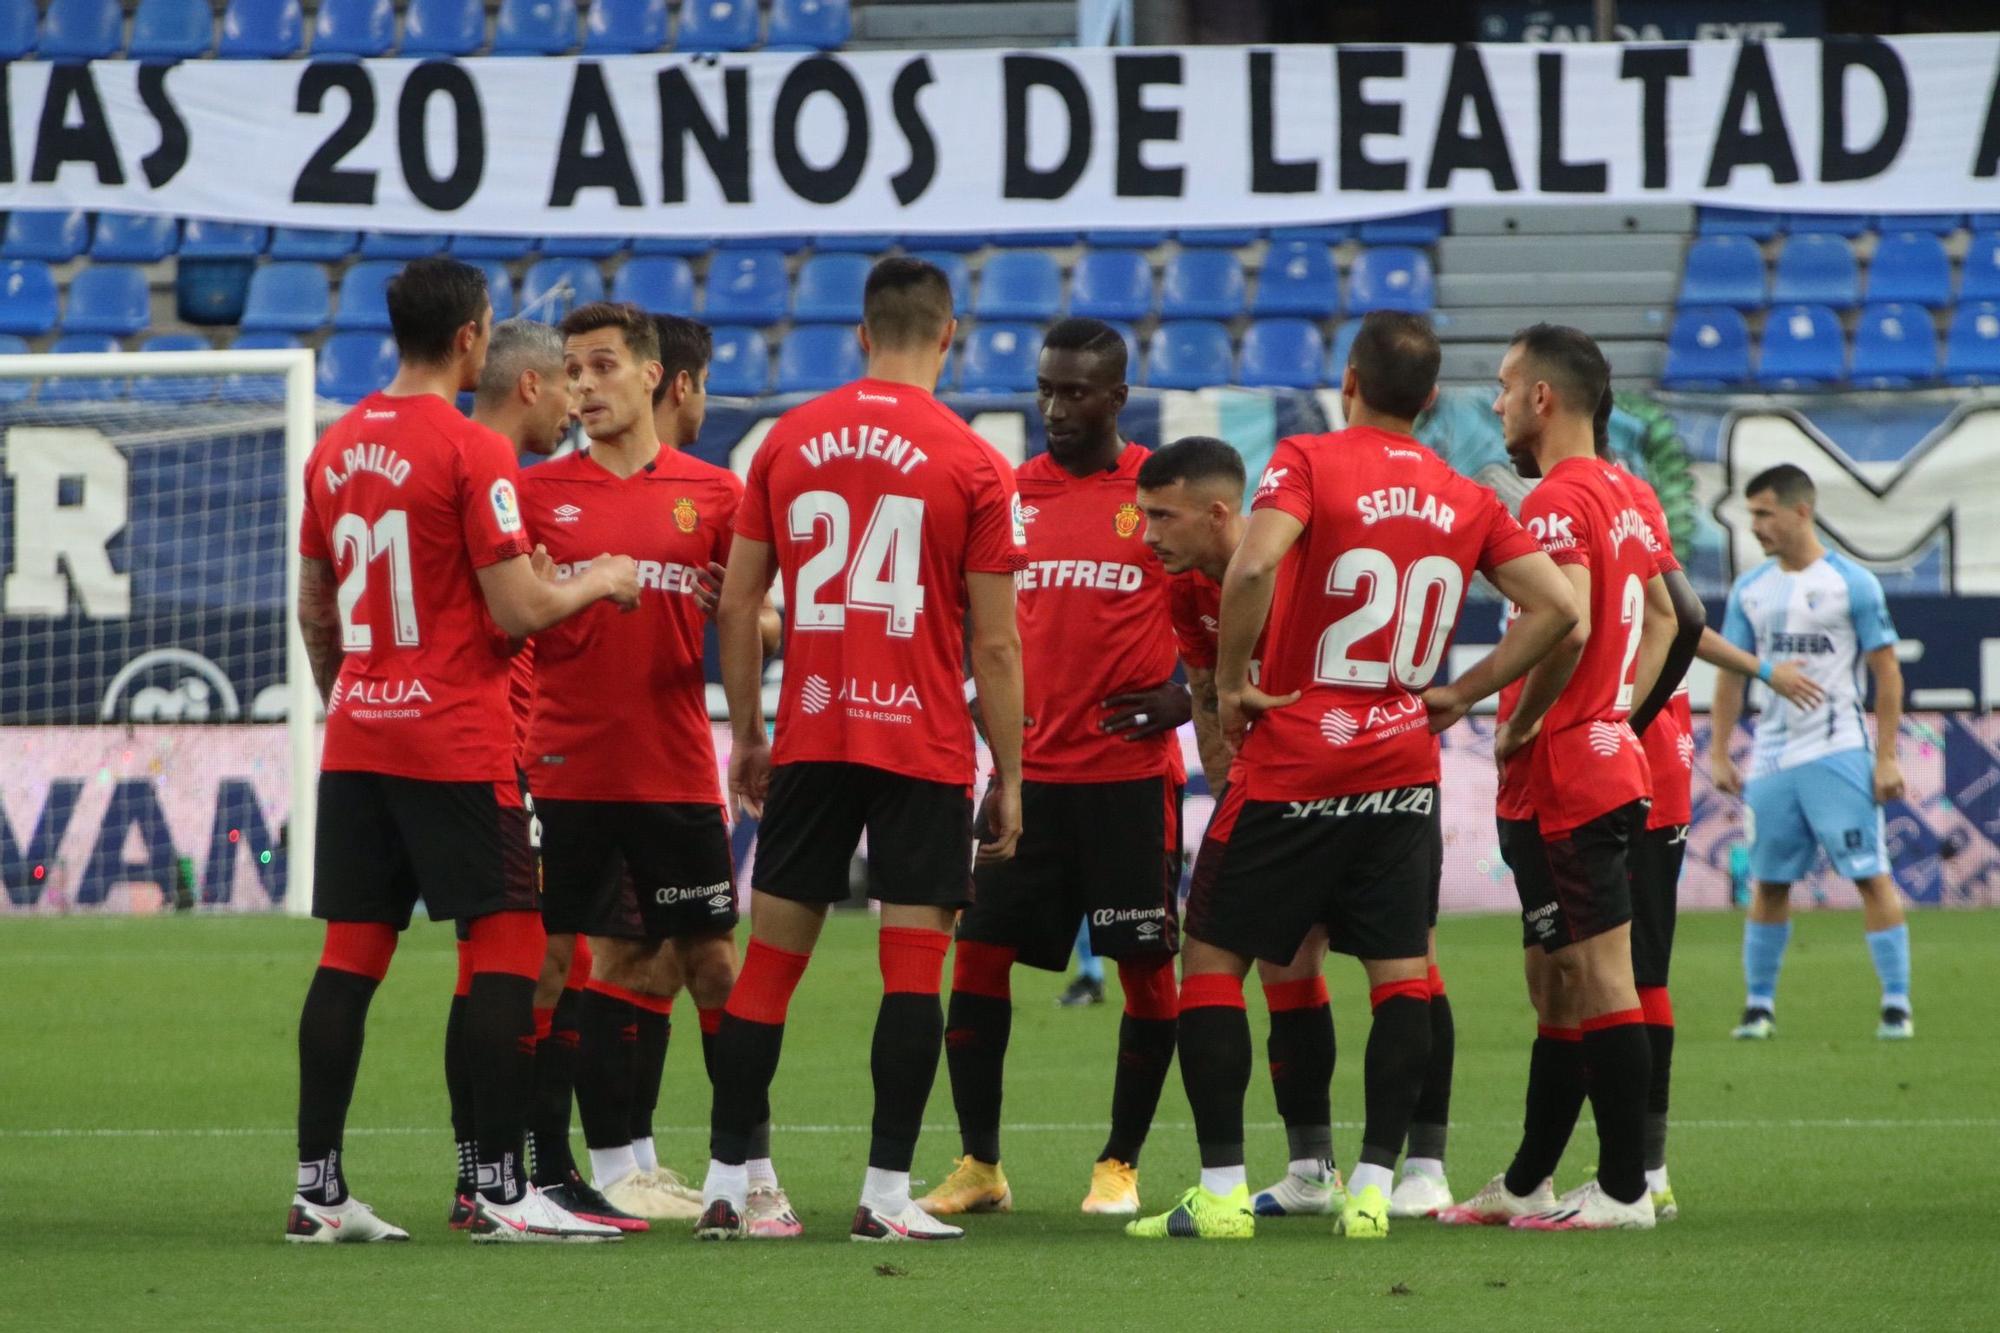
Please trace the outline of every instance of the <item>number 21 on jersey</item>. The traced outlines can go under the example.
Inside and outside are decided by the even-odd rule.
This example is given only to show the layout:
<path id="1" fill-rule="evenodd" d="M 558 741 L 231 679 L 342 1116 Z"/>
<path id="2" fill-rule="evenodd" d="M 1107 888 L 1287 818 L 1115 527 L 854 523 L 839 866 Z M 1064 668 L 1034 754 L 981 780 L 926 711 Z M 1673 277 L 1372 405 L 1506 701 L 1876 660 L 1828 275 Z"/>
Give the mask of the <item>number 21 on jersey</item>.
<path id="1" fill-rule="evenodd" d="M 366 594 L 371 564 L 377 558 L 387 558 L 394 643 L 400 647 L 415 647 L 420 643 L 407 512 L 398 508 L 384 512 L 371 527 L 367 519 L 353 512 L 341 514 L 331 529 L 336 563 L 345 558 L 352 563 L 339 583 L 336 602 L 342 629 L 343 648 L 349 651 L 368 651 L 374 644 L 373 626 L 356 618 L 356 612 Z"/>
<path id="2" fill-rule="evenodd" d="M 926 595 L 920 579 L 924 502 L 920 498 L 890 494 L 880 496 L 856 549 L 851 543 L 851 510 L 846 498 L 833 491 L 804 491 L 792 501 L 787 513 L 789 537 L 802 544 L 823 536 L 824 545 L 798 567 L 793 598 L 792 626 L 802 632 L 844 629 L 849 611 L 886 612 L 888 635 L 898 638 L 912 638 Z M 823 601 L 824 591 L 845 572 L 844 596 Z"/>

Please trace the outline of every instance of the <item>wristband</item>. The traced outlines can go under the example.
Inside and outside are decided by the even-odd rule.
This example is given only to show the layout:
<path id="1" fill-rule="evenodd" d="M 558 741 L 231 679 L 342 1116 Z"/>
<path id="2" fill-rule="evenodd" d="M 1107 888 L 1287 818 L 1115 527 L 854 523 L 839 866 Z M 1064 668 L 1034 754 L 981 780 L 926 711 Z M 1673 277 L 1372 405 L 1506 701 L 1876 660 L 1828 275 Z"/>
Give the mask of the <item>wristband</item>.
<path id="1" fill-rule="evenodd" d="M 1772 681 L 1774 673 L 1772 666 L 1767 662 L 1759 661 L 1756 674 L 1761 682 L 1768 684 Z"/>

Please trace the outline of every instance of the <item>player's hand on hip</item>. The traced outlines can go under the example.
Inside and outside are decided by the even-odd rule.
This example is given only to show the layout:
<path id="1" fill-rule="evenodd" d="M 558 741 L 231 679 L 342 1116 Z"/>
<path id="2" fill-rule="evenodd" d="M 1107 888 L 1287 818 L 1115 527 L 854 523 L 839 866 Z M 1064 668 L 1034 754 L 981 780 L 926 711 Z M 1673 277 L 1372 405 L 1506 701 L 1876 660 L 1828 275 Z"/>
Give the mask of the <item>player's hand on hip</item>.
<path id="1" fill-rule="evenodd" d="M 1102 701 L 1100 707 L 1109 711 L 1101 725 L 1106 733 L 1118 735 L 1127 741 L 1136 741 L 1174 730 L 1192 717 L 1192 702 L 1185 686 L 1170 681 L 1151 689 L 1115 695 Z"/>
<path id="2" fill-rule="evenodd" d="M 591 563 L 591 572 L 604 580 L 606 598 L 612 601 L 622 610 L 630 611 L 638 606 L 640 593 L 637 564 L 630 556 L 605 553 L 598 556 Z"/>
<path id="3" fill-rule="evenodd" d="M 1470 702 L 1461 698 L 1450 686 L 1437 686 L 1425 691 L 1422 700 L 1428 712 L 1428 727 L 1431 734 L 1439 734 L 1453 726 L 1469 712 Z"/>
<path id="4" fill-rule="evenodd" d="M 1778 664 L 1773 669 L 1770 688 L 1789 703 L 1803 711 L 1810 711 L 1820 706 L 1825 700 L 1824 689 L 1806 673 L 1803 661 L 1794 660 Z"/>
<path id="5" fill-rule="evenodd" d="M 1510 719 L 1498 725 L 1494 738 L 1494 754 L 1497 761 L 1503 764 L 1536 738 L 1542 728 L 1539 719 L 1533 725 L 1525 728 L 1518 726 Z"/>
<path id="6" fill-rule="evenodd" d="M 1875 803 L 1883 804 L 1904 798 L 1906 788 L 1899 761 L 1893 753 L 1885 753 L 1877 757 L 1873 784 Z"/>
<path id="7" fill-rule="evenodd" d="M 1233 750 L 1240 749 L 1250 724 L 1268 712 L 1295 702 L 1302 696 L 1299 690 L 1283 695 L 1272 695 L 1253 685 L 1247 685 L 1240 690 L 1218 691 L 1218 709 L 1224 738 Z"/>
<path id="8" fill-rule="evenodd" d="M 1733 796 L 1741 796 L 1743 785 L 1741 775 L 1737 765 L 1724 749 L 1716 748 L 1711 755 L 1711 776 L 1713 784 L 1718 791 Z M 1711 745 L 1719 744 L 1712 740 Z"/>
<path id="9" fill-rule="evenodd" d="M 977 845 L 975 860 L 980 864 L 990 864 L 1012 859 L 1022 833 L 1022 801 L 1019 783 L 996 780 L 989 787 L 983 801 L 978 821 L 984 835 Z"/>
<path id="10" fill-rule="evenodd" d="M 697 607 L 704 616 L 712 619 L 716 615 L 725 574 L 725 567 L 719 562 L 711 561 L 705 567 L 695 571 L 693 595 Z"/>
<path id="11" fill-rule="evenodd" d="M 732 748 L 729 766 L 729 791 L 739 810 L 747 817 L 761 818 L 773 771 L 768 740 L 760 735 L 748 741 L 738 740 Z"/>

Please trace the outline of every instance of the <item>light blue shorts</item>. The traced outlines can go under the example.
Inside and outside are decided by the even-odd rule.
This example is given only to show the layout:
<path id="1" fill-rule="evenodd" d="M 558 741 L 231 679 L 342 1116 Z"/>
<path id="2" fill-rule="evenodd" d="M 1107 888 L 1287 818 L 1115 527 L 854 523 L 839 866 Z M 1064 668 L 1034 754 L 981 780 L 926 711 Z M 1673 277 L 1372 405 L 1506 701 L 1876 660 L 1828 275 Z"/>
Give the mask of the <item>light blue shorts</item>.
<path id="1" fill-rule="evenodd" d="M 1840 874 L 1855 881 L 1888 872 L 1882 808 L 1873 799 L 1873 755 L 1860 748 L 1839 752 L 1755 778 L 1746 783 L 1745 796 L 1750 812 L 1750 871 L 1757 881 L 1789 884 L 1805 877 L 1813 867 L 1816 848 L 1823 848 Z"/>

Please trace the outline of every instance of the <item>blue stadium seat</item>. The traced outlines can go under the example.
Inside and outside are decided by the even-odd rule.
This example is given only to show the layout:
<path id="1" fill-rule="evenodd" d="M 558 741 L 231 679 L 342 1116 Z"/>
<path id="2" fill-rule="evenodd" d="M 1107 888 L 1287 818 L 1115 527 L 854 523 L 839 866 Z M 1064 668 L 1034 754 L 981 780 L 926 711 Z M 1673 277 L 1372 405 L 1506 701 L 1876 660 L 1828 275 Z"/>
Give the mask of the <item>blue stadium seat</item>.
<path id="1" fill-rule="evenodd" d="M 42 379 L 38 395 L 40 401 L 45 403 L 71 401 L 118 399 L 126 396 L 126 385 L 120 380 L 101 376 L 85 377 L 55 376 Z M 116 340 L 108 334 L 88 333 L 68 333 L 55 340 L 48 350 L 55 354 L 104 353 L 119 350 Z"/>
<path id="2" fill-rule="evenodd" d="M 25 401 L 35 388 L 33 381 L 22 377 L 0 377 L 0 406 Z M 24 355 L 31 351 L 30 345 L 25 338 L 15 334 L 0 334 L 0 356 Z M 6 20 L 0 17 L 0 24 Z"/>
<path id="3" fill-rule="evenodd" d="M 1269 236 L 1273 245 L 1297 243 L 1303 242 L 1331 245 L 1356 238 L 1358 230 L 1357 223 L 1325 223 L 1316 224 L 1281 226 L 1270 229 Z"/>
<path id="4" fill-rule="evenodd" d="M 1401 245 L 1428 246 L 1440 239 L 1445 232 L 1446 214 L 1442 209 L 1392 217 L 1367 220 L 1359 224 L 1358 238 L 1367 245 Z"/>
<path id="5" fill-rule="evenodd" d="M 408 57 L 463 56 L 473 54 L 486 43 L 485 9 L 482 0 L 409 0 L 405 13 L 403 38 L 398 54 Z"/>
<path id="6" fill-rule="evenodd" d="M 758 44 L 760 16 L 756 0 L 684 0 L 680 13 L 680 23 L 674 47 L 682 51 L 707 52 L 729 52 L 749 50 Z"/>
<path id="7" fill-rule="evenodd" d="M 1865 214 L 1831 213 L 1789 213 L 1785 216 L 1785 229 L 1790 235 L 1818 234 L 1854 238 L 1870 230 L 1871 219 Z"/>
<path id="8" fill-rule="evenodd" d="M 1319 384 L 1325 348 L 1317 324 L 1305 318 L 1274 318 L 1253 321 L 1245 332 L 1236 383 L 1254 387 L 1312 388 Z"/>
<path id="9" fill-rule="evenodd" d="M 353 254 L 360 240 L 358 232 L 302 228 L 280 227 L 274 230 L 268 254 L 271 259 L 323 262 L 338 262 Z"/>
<path id="10" fill-rule="evenodd" d="M 497 56 L 528 56 L 565 54 L 576 47 L 578 18 L 574 0 L 500 0 L 491 53 Z"/>
<path id="11" fill-rule="evenodd" d="M 1990 302 L 1960 303 L 1954 314 L 1947 336 L 1944 370 L 1945 379 L 1954 384 L 1967 385 L 2000 383 L 2000 305 Z"/>
<path id="12" fill-rule="evenodd" d="M 56 62 L 75 62 L 109 57 L 122 46 L 123 16 L 118 0 L 50 0 L 42 20 L 37 49 L 40 58 Z"/>
<path id="13" fill-rule="evenodd" d="M 177 313 L 183 322 L 199 325 L 235 324 L 241 317 L 247 296 L 248 285 L 256 264 L 254 260 L 241 258 L 215 259 L 183 259 L 177 263 L 175 276 Z"/>
<path id="14" fill-rule="evenodd" d="M 493 320 L 497 322 L 511 318 L 516 314 L 516 297 L 513 280 L 506 265 L 500 261 L 484 259 L 465 260 L 486 276 L 490 301 L 493 307 Z"/>
<path id="15" fill-rule="evenodd" d="M 1757 381 L 1763 385 L 1782 388 L 1813 388 L 1841 382 L 1846 376 L 1846 346 L 1838 316 L 1826 305 L 1794 304 L 1769 311 L 1760 348 Z"/>
<path id="16" fill-rule="evenodd" d="M 1180 230 L 1174 236 L 1181 246 L 1194 248 L 1218 248 L 1237 249 L 1253 244 L 1263 235 L 1259 229 L 1252 227 L 1208 228 Z"/>
<path id="17" fill-rule="evenodd" d="M 707 383 L 707 390 L 714 395 L 750 397 L 764 394 L 770 382 L 769 350 L 760 331 L 749 327 L 726 325 L 712 328 L 713 345 Z"/>
<path id="18" fill-rule="evenodd" d="M 824 324 L 796 327 L 787 334 L 779 350 L 776 391 L 780 393 L 822 392 L 862 377 L 866 364 L 852 326 Z"/>
<path id="19" fill-rule="evenodd" d="M 196 219 L 189 219 L 184 225 L 179 250 L 181 259 L 252 259 L 260 255 L 268 245 L 269 229 L 261 226 Z"/>
<path id="20" fill-rule="evenodd" d="M 466 260 L 487 259 L 510 261 L 525 259 L 537 249 L 538 241 L 534 237 L 506 236 L 460 235 L 453 237 L 448 247 L 449 254 Z"/>
<path id="21" fill-rule="evenodd" d="M 317 58 L 328 56 L 378 57 L 388 52 L 396 42 L 396 15 L 393 0 L 321 0 L 313 26 L 312 57 Z"/>
<path id="22" fill-rule="evenodd" d="M 821 254 L 857 254 L 878 257 L 895 248 L 899 241 L 894 233 L 867 233 L 863 234 L 831 235 L 818 238 L 814 243 L 815 252 Z"/>
<path id="23" fill-rule="evenodd" d="M 993 238 L 983 233 L 943 233 L 931 235 L 904 235 L 899 238 L 904 249 L 913 252 L 919 251 L 936 252 L 971 253 L 981 250 L 993 243 Z"/>
<path id="24" fill-rule="evenodd" d="M 1948 236 L 1966 225 L 1965 215 L 1953 213 L 1878 214 L 1873 220 L 1875 229 L 1883 233 L 1916 232 L 1942 236 Z"/>
<path id="25" fill-rule="evenodd" d="M 150 291 L 144 271 L 137 265 L 93 264 L 72 277 L 69 283 L 63 326 L 66 332 L 107 334 L 120 337 L 138 334 L 150 321 Z"/>
<path id="26" fill-rule="evenodd" d="M 218 55 L 227 59 L 279 59 L 298 55 L 304 41 L 304 18 L 299 0 L 230 0 L 224 15 Z"/>
<path id="27" fill-rule="evenodd" d="M 724 250 L 740 249 L 774 250 L 786 255 L 798 254 L 812 247 L 815 239 L 802 234 L 762 235 L 747 233 L 733 233 L 714 238 L 711 242 L 713 248 Z"/>
<path id="28" fill-rule="evenodd" d="M 1358 318 L 1351 318 L 1341 322 L 1335 329 L 1333 337 L 1329 345 L 1324 380 L 1326 384 L 1339 386 L 1343 380 L 1352 345 L 1359 331 L 1362 321 Z"/>
<path id="29" fill-rule="evenodd" d="M 631 247 L 628 238 L 612 236 L 563 236 L 547 238 L 541 242 L 540 254 L 545 257 L 558 258 L 605 259 L 621 254 Z"/>
<path id="30" fill-rule="evenodd" d="M 1434 303 L 1434 285 L 1430 260 L 1425 251 L 1404 246 L 1384 246 L 1363 251 L 1350 268 L 1346 310 L 1356 315 L 1379 309 L 1426 313 Z"/>
<path id="31" fill-rule="evenodd" d="M 1273 241 L 1267 252 L 1260 275 L 1257 293 L 1250 307 L 1254 315 L 1299 315 L 1321 320 L 1339 313 L 1340 299 L 1338 274 L 1329 245 L 1319 241 Z"/>
<path id="32" fill-rule="evenodd" d="M 1181 250 L 1167 261 L 1162 278 L 1161 317 L 1167 319 L 1194 318 L 1229 318 L 1244 312 L 1246 293 L 1244 275 L 1235 254 L 1227 250 L 1197 250 Z"/>
<path id="33" fill-rule="evenodd" d="M 1789 237 L 1777 259 L 1771 295 L 1773 304 L 1820 304 L 1835 307 L 1853 306 L 1860 301 L 1860 285 L 1857 263 L 1851 245 L 1840 236 L 1828 233 L 1810 233 Z"/>
<path id="34" fill-rule="evenodd" d="M 1744 236 L 1758 241 L 1776 237 L 1782 229 L 1783 215 L 1776 212 L 1707 207 L 1697 208 L 1697 234 L 1701 236 Z"/>
<path id="35" fill-rule="evenodd" d="M 1135 249 L 1088 250 L 1079 258 L 1072 275 L 1069 308 L 1070 315 L 1112 320 L 1138 320 L 1150 315 L 1154 305 L 1154 281 L 1151 267 L 1144 253 Z"/>
<path id="36" fill-rule="evenodd" d="M 1677 313 L 1670 337 L 1662 383 L 1670 387 L 1718 387 L 1743 383 L 1751 376 L 1750 337 L 1743 316 L 1732 307 L 1682 307 Z"/>
<path id="37" fill-rule="evenodd" d="M 187 403 L 204 402 L 214 397 L 220 382 L 217 377 L 180 375 L 154 376 L 134 375 L 129 384 L 129 396 L 138 401 L 170 403 Z M 199 351 L 213 350 L 206 336 L 189 333 L 166 333 L 147 338 L 138 349 L 142 353 Z"/>
<path id="38" fill-rule="evenodd" d="M 584 23 L 584 51 L 591 54 L 648 53 L 660 50 L 667 44 L 669 21 L 667 0 L 591 0 Z"/>
<path id="39" fill-rule="evenodd" d="M 1992 300 L 2000 299 L 2000 229 L 1978 232 L 1972 237 L 1962 262 L 1959 301 Z"/>
<path id="40" fill-rule="evenodd" d="M 232 374 L 223 379 L 219 392 L 224 402 L 277 402 L 283 399 L 283 380 L 281 376 Z M 272 350 L 294 348 L 305 345 L 294 335 L 276 332 L 250 332 L 240 334 L 230 345 L 230 350 Z"/>
<path id="41" fill-rule="evenodd" d="M 34 260 L 0 261 L 0 333 L 36 336 L 49 332 L 57 323 L 57 286 L 52 272 L 45 262 Z"/>
<path id="42" fill-rule="evenodd" d="M 1766 271 L 1762 253 L 1756 241 L 1744 235 L 1726 234 L 1699 237 L 1688 249 L 1678 303 L 1691 306 L 1725 305 L 1745 309 L 1762 306 L 1766 299 Z"/>
<path id="43" fill-rule="evenodd" d="M 83 212 L 54 212 L 21 210 L 8 214 L 4 243 L 0 243 L 0 258 L 41 260 L 50 263 L 64 263 L 81 255 L 91 241 L 90 218 Z"/>
<path id="44" fill-rule="evenodd" d="M 697 236 L 643 237 L 634 238 L 632 249 L 634 255 L 663 255 L 696 256 L 705 255 L 715 248 L 714 238 Z"/>
<path id="45" fill-rule="evenodd" d="M 692 267 L 686 259 L 676 256 L 634 256 L 615 273 L 610 295 L 612 300 L 632 303 L 651 313 L 691 316 L 696 312 L 696 282 Z"/>
<path id="46" fill-rule="evenodd" d="M 330 316 L 329 284 L 325 268 L 313 261 L 282 261 L 264 264 L 252 275 L 241 323 L 244 330 L 310 333 L 327 324 Z M 386 308 L 381 326 L 386 328 Z"/>
<path id="47" fill-rule="evenodd" d="M 0 60 L 14 60 L 33 54 L 37 43 L 37 11 L 33 4 L 0 5 Z M 20 385 L 23 397 L 30 387 L 26 381 L 0 381 L 0 390 L 11 384 Z"/>
<path id="48" fill-rule="evenodd" d="M 362 261 L 349 268 L 340 281 L 338 306 L 333 319 L 334 329 L 341 330 L 387 331 L 390 327 L 385 291 L 387 282 L 400 271 L 401 265 L 393 261 Z"/>
<path id="49" fill-rule="evenodd" d="M 1165 244 L 1170 234 L 1166 229 L 1131 229 L 1119 228 L 1086 230 L 1083 234 L 1083 243 L 1096 247 L 1133 249 L 1150 249 Z"/>
<path id="50" fill-rule="evenodd" d="M 179 222 L 170 217 L 105 212 L 98 215 L 90 252 L 93 260 L 146 263 L 158 262 L 176 251 L 179 240 Z"/>
<path id="51" fill-rule="evenodd" d="M 849 0 L 772 0 L 767 48 L 781 50 L 813 50 L 830 51 L 840 49 L 851 37 L 852 25 Z"/>
<path id="52" fill-rule="evenodd" d="M 1005 251 L 990 258 L 983 267 L 974 310 L 979 317 L 1004 320 L 1017 319 L 1043 320 L 1055 317 L 1062 305 L 1062 274 L 1057 262 L 1047 253 L 1038 250 Z"/>
<path id="53" fill-rule="evenodd" d="M 1923 232 L 1903 232 L 1882 236 L 1869 269 L 1867 289 L 1869 303 L 1907 302 L 1935 309 L 1949 305 L 1952 300 L 1951 265 L 1939 236 Z"/>
<path id="54" fill-rule="evenodd" d="M 1992 212 L 1976 212 L 1967 215 L 1967 224 L 1970 230 L 1977 232 L 2000 231 L 2000 213 Z"/>
<path id="55" fill-rule="evenodd" d="M 361 237 L 360 256 L 363 260 L 374 259 L 406 261 L 440 254 L 447 248 L 448 240 L 443 234 L 427 233 L 395 233 L 370 231 Z"/>
<path id="56" fill-rule="evenodd" d="M 1227 328 L 1218 321 L 1191 319 L 1178 321 L 1164 321 L 1155 330 L 1149 344 L 1144 383 L 1150 387 L 1170 389 L 1194 389 L 1226 385 L 1231 382 L 1231 347 Z"/>
<path id="57" fill-rule="evenodd" d="M 786 317 L 789 295 L 789 284 L 784 255 L 776 250 L 739 250 L 718 252 L 711 259 L 706 282 L 704 311 L 713 320 L 761 325 L 775 323 Z"/>
<path id="58" fill-rule="evenodd" d="M 1930 311 L 1917 303 L 1871 303 L 1862 310 L 1855 331 L 1850 378 L 1855 384 L 1878 388 L 1893 388 L 1936 380 L 1939 374 L 1939 350 Z"/>
<path id="59" fill-rule="evenodd" d="M 1110 326 L 1118 333 L 1125 345 L 1127 356 L 1128 379 L 1135 376 L 1141 364 L 1142 349 L 1133 325 L 1121 322 L 1110 322 Z"/>
<path id="60" fill-rule="evenodd" d="M 915 251 L 912 256 L 930 263 L 939 268 L 945 275 L 951 287 L 955 317 L 963 318 L 969 310 L 971 302 L 972 282 L 970 266 L 963 254 L 949 251 Z"/>
<path id="61" fill-rule="evenodd" d="M 853 323 L 861 319 L 864 287 L 873 262 L 858 254 L 815 254 L 804 262 L 798 272 L 793 294 L 793 319 L 803 323 Z M 781 389 L 786 376 L 785 360 L 786 348 L 781 348 L 779 374 Z"/>
<path id="62" fill-rule="evenodd" d="M 1031 325 L 1005 322 L 982 322 L 974 327 L 966 338 L 960 359 L 958 389 L 971 393 L 1006 393 L 1031 391 L 1034 387 L 1041 338 L 1039 329 Z"/>
<path id="63" fill-rule="evenodd" d="M 383 388 L 394 378 L 397 367 L 397 353 L 393 338 L 375 331 L 352 331 L 332 334 L 319 349 L 317 360 L 317 392 L 321 397 L 352 404 Z"/>
<path id="64" fill-rule="evenodd" d="M 127 53 L 131 59 L 149 62 L 167 62 L 205 57 L 213 49 L 215 41 L 214 15 L 208 0 L 140 0 L 135 13 Z"/>
<path id="65" fill-rule="evenodd" d="M 533 264 L 524 276 L 520 296 L 520 313 L 553 324 L 578 305 L 604 300 L 605 290 L 601 272 L 595 261 L 575 259 L 542 259 Z M 566 286 L 567 294 L 560 294 Z"/>

